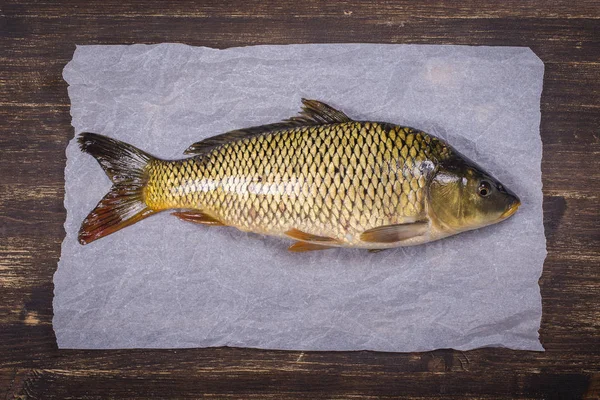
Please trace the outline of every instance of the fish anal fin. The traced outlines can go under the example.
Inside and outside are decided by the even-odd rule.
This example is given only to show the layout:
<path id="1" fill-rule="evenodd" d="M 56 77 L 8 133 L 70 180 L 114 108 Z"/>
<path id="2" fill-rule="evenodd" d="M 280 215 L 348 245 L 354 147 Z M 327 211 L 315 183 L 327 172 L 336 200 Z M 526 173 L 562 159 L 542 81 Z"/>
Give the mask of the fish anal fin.
<path id="1" fill-rule="evenodd" d="M 330 249 L 334 247 L 335 246 L 331 246 L 320 244 L 312 243 L 308 242 L 298 241 L 291 245 L 288 249 L 291 252 L 303 252 L 321 250 Z"/>
<path id="2" fill-rule="evenodd" d="M 215 226 L 224 226 L 225 224 L 221 221 L 214 217 L 204 212 L 196 210 L 191 210 L 187 211 L 183 211 L 173 212 L 172 214 L 180 219 L 185 221 L 208 225 Z"/>
<path id="3" fill-rule="evenodd" d="M 419 221 L 410 223 L 382 226 L 367 230 L 360 235 L 360 239 L 365 242 L 376 243 L 391 243 L 398 242 L 420 236 L 426 233 L 428 229 L 428 222 L 424 221 Z"/>
<path id="4" fill-rule="evenodd" d="M 287 119 L 281 122 L 230 131 L 222 134 L 210 137 L 195 143 L 188 147 L 183 154 L 192 155 L 199 155 L 210 151 L 215 148 L 227 143 L 259 136 L 273 132 L 297 127 L 349 122 L 353 121 L 344 113 L 326 104 L 316 100 L 310 100 L 302 98 L 303 107 L 298 116 Z"/>
<path id="5" fill-rule="evenodd" d="M 304 232 L 295 228 L 292 228 L 284 233 L 291 238 L 301 241 L 310 242 L 316 242 L 325 244 L 329 243 L 334 244 L 340 244 L 339 240 L 330 237 L 320 236 Z"/>

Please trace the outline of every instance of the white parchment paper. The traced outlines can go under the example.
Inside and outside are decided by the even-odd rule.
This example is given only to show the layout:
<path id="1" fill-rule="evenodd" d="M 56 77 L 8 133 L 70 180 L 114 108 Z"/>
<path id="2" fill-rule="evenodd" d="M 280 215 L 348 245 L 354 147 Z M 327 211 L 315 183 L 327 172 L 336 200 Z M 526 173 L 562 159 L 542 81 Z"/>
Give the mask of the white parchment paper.
<path id="1" fill-rule="evenodd" d="M 75 240 L 81 222 L 111 186 L 95 159 L 79 151 L 74 139 L 68 144 L 65 174 L 66 235 L 55 280 L 54 327 L 60 348 L 164 348 L 228 346 L 307 350 L 345 350 L 422 351 L 440 348 L 470 349 L 486 346 L 502 346 L 517 349 L 543 350 L 537 336 L 542 312 L 538 282 L 546 253 L 542 220 L 540 102 L 544 65 L 529 48 L 361 44 L 261 46 L 220 50 L 175 44 L 119 46 L 78 46 L 63 75 L 69 86 L 74 132 L 91 131 L 120 139 L 162 158 L 179 158 L 191 143 L 229 130 L 274 122 L 297 114 L 302 97 L 322 100 L 358 119 L 386 121 L 418 128 L 444 138 L 520 195 L 523 205 L 514 217 L 500 224 L 418 247 L 397 249 L 371 254 L 363 250 L 340 249 L 306 253 L 288 253 L 286 241 L 242 233 L 232 228 L 199 226 L 181 221 L 167 213 L 156 215 L 85 247 Z"/>

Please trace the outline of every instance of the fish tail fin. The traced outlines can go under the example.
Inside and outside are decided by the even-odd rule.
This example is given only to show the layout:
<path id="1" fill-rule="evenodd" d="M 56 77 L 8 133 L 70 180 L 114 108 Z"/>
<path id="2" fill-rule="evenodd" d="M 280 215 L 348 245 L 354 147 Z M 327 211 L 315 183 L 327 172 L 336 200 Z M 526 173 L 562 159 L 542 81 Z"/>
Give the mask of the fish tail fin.
<path id="1" fill-rule="evenodd" d="M 155 212 L 146 205 L 144 197 L 144 188 L 148 180 L 147 166 L 154 158 L 150 155 L 126 143 L 97 134 L 88 132 L 80 134 L 78 140 L 81 150 L 93 156 L 97 160 L 113 183 L 110 190 L 84 220 L 79 231 L 78 239 L 81 244 L 86 244 L 115 232 L 138 221 L 147 217 Z"/>

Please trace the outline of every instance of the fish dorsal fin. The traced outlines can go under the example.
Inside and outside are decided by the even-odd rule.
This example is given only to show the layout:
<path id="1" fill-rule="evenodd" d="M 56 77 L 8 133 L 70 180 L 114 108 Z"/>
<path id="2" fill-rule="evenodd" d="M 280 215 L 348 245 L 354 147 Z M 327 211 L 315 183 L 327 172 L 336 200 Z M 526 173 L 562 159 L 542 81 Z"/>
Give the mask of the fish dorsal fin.
<path id="1" fill-rule="evenodd" d="M 373 243 L 389 243 L 398 242 L 423 235 L 427 232 L 428 226 L 428 222 L 424 221 L 419 221 L 410 223 L 382 226 L 367 230 L 360 235 L 360 239 L 363 241 Z"/>
<path id="2" fill-rule="evenodd" d="M 314 125 L 319 125 L 349 122 L 354 121 L 344 113 L 320 101 L 302 98 L 303 107 L 298 116 L 293 117 L 283 122 L 294 123 L 295 126 Z"/>
<path id="3" fill-rule="evenodd" d="M 232 142 L 248 138 L 259 136 L 268 133 L 288 128 L 293 126 L 285 122 L 271 124 L 230 131 L 216 136 L 210 137 L 198 142 L 194 143 L 185 150 L 183 154 L 192 155 L 198 155 L 206 153 L 209 151 L 226 143 Z"/>
<path id="4" fill-rule="evenodd" d="M 353 121 L 347 115 L 342 112 L 337 110 L 326 104 L 315 100 L 309 100 L 302 98 L 303 107 L 298 116 L 293 117 L 277 123 L 235 130 L 231 131 L 199 141 L 193 144 L 184 151 L 184 154 L 193 155 L 197 155 L 205 153 L 217 147 L 226 143 L 258 136 L 280 130 L 304 126 L 312 126 L 348 122 Z"/>

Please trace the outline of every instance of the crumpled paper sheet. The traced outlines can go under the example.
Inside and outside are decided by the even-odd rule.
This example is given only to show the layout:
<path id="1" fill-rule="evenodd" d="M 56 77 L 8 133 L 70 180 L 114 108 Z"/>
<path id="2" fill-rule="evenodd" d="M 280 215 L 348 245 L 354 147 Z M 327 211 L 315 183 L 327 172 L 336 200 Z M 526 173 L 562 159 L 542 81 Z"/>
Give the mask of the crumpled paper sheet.
<path id="1" fill-rule="evenodd" d="M 418 247 L 397 249 L 371 254 L 364 250 L 340 249 L 297 254 L 287 252 L 288 241 L 243 233 L 231 228 L 201 226 L 181 221 L 167 213 L 156 215 L 84 247 L 75 240 L 81 222 L 111 186 L 96 160 L 80 151 L 74 139 L 68 144 L 65 177 L 66 236 L 55 278 L 54 325 L 59 348 L 168 348 L 226 346 L 306 350 L 335 350 L 424 351 L 439 348 L 469 349 L 490 346 L 543 351 L 538 336 L 542 309 L 538 283 L 546 253 L 542 216 L 540 102 L 544 65 L 529 48 L 361 44 L 258 46 L 221 50 L 175 44 L 119 46 L 78 46 L 63 75 L 69 86 L 74 132 L 91 131 L 117 138 L 163 158 L 179 158 L 190 143 L 230 130 L 275 122 L 298 113 L 301 97 L 323 100 L 354 118 L 393 122 L 418 128 L 444 138 L 520 195 L 523 205 L 514 217 L 503 223 Z"/>

